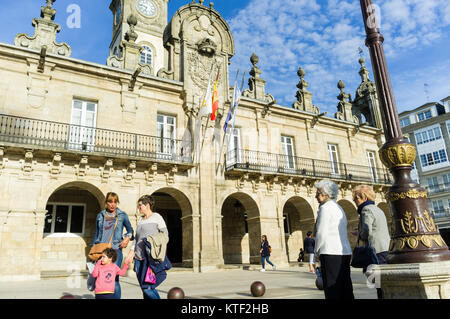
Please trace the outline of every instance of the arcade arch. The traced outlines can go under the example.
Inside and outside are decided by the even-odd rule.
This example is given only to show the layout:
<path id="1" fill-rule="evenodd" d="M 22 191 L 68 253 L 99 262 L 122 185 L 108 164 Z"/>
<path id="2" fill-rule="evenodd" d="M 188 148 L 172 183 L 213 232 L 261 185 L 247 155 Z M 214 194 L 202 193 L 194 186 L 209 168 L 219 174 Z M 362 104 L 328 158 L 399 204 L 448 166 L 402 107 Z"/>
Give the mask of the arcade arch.
<path id="1" fill-rule="evenodd" d="M 224 200 L 221 211 L 222 219 L 222 248 L 224 264 L 237 264 L 260 263 L 260 253 L 259 255 L 260 246 L 261 230 L 259 216 L 260 216 L 259 209 L 255 200 L 245 193 L 238 192 L 230 195 Z"/>
<path id="2" fill-rule="evenodd" d="M 41 271 L 68 271 L 69 266 L 71 269 L 76 268 L 80 270 L 85 268 L 86 257 L 90 248 L 95 231 L 95 223 L 96 215 L 103 209 L 104 197 L 103 193 L 94 185 L 84 182 L 77 181 L 64 184 L 56 188 L 49 196 L 45 205 L 46 212 L 43 229 L 43 236 L 41 250 Z"/>
<path id="3" fill-rule="evenodd" d="M 193 267 L 193 240 L 192 213 L 192 207 L 190 201 L 183 192 L 174 188 L 166 187 L 157 190 L 151 194 L 155 200 L 155 211 L 159 213 L 165 220 L 168 230 L 170 239 L 167 248 L 167 255 L 174 267 Z"/>
<path id="4" fill-rule="evenodd" d="M 314 233 L 315 219 L 313 209 L 307 200 L 299 196 L 295 196 L 288 199 L 284 205 L 283 209 L 284 229 L 286 245 L 286 252 L 289 262 L 293 262 L 297 261 L 300 248 L 303 248 L 303 241 L 308 231 L 313 231 Z"/>

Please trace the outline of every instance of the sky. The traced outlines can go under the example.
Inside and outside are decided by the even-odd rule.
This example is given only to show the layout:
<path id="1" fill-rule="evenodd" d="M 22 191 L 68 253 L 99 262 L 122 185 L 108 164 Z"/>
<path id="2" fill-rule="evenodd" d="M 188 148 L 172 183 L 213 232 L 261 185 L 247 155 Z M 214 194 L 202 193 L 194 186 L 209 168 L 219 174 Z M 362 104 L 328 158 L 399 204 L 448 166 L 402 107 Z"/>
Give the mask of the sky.
<path id="1" fill-rule="evenodd" d="M 295 100 L 298 80 L 297 71 L 300 66 L 306 71 L 305 79 L 309 84 L 308 89 L 312 94 L 313 104 L 318 106 L 321 112 L 327 112 L 327 116 L 333 116 L 337 111 L 338 81 L 342 80 L 346 85 L 344 91 L 354 97 L 361 80 L 358 72 L 360 68 L 358 60 L 362 54 L 373 81 L 373 74 L 368 49 L 365 45 L 365 34 L 359 0 L 214 0 L 214 7 L 229 24 L 235 43 L 235 56 L 231 59 L 230 76 L 232 83 L 238 68 L 241 75 L 246 72 L 244 90 L 247 86 L 248 74 L 251 68 L 250 57 L 254 52 L 259 58 L 258 68 L 262 70 L 261 78 L 266 80 L 266 93 L 273 95 L 279 105 L 290 107 Z M 429 102 L 437 102 L 450 95 L 450 0 L 374 0 L 375 8 L 379 15 L 380 30 L 384 37 L 384 48 L 398 112 L 410 110 Z M 102 64 L 106 64 L 112 33 L 112 14 L 109 9 L 110 0 L 58 0 L 53 4 L 56 11 L 55 22 L 61 25 L 61 31 L 57 37 L 57 42 L 66 42 L 73 48 L 71 57 Z M 33 34 L 32 19 L 40 16 L 40 7 L 45 4 L 45 0 L 26 0 L 14 1 L 0 0 L 3 5 L 0 11 L 0 42 L 13 44 L 15 36 L 20 33 Z M 177 10 L 193 0 L 169 0 L 168 17 L 169 21 Z M 69 21 L 74 3 L 80 8 L 80 25 L 74 27 Z M 205 0 L 204 5 L 209 6 L 209 0 Z"/>

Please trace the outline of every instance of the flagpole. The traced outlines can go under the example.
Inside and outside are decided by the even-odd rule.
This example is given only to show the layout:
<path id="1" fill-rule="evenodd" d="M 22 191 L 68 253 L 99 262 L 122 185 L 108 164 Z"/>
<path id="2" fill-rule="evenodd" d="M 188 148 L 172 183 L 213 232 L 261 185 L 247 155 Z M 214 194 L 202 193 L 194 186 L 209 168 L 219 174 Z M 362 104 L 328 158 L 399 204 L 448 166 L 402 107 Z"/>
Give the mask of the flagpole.
<path id="1" fill-rule="evenodd" d="M 219 159 L 218 164 L 216 170 L 216 174 L 221 164 L 221 160 L 222 156 L 224 143 L 226 138 L 226 130 L 225 132 L 221 143 Z M 239 68 L 238 68 L 235 79 L 234 84 L 233 94 L 232 99 L 230 103 L 230 112 L 233 105 L 231 104 L 234 104 L 235 93 L 237 81 L 238 76 L 239 72 Z M 228 114 L 227 115 L 228 117 Z"/>
<path id="2" fill-rule="evenodd" d="M 233 134 L 235 121 L 236 117 L 235 118 L 236 107 L 233 111 L 233 116 L 231 132 L 228 137 L 227 140 L 227 147 L 228 149 L 229 141 L 231 134 Z M 244 83 L 245 75 L 246 72 L 244 70 L 244 72 L 241 84 L 240 91 L 241 93 L 243 88 Z"/>
<path id="3" fill-rule="evenodd" d="M 236 113 L 238 105 L 238 103 L 233 110 L 232 123 L 231 129 L 230 132 L 227 137 L 227 152 L 230 142 L 231 135 L 235 134 L 234 133 L 234 128 L 236 117 Z M 245 75 L 246 71 L 244 71 L 243 76 L 239 93 L 240 95 L 242 92 L 242 91 L 244 83 Z M 236 157 L 236 154 L 235 155 Z"/>
<path id="4" fill-rule="evenodd" d="M 209 115 L 207 119 L 207 122 L 203 133 L 201 146 L 199 154 L 199 161 L 201 156 L 202 150 L 204 143 L 206 131 L 208 127 L 211 115 Z M 219 77 L 220 67 L 219 67 L 216 81 L 217 81 L 218 77 Z M 213 66 L 217 64 L 215 62 L 212 66 L 212 68 L 213 70 Z M 212 70 L 211 71 L 212 74 Z"/>

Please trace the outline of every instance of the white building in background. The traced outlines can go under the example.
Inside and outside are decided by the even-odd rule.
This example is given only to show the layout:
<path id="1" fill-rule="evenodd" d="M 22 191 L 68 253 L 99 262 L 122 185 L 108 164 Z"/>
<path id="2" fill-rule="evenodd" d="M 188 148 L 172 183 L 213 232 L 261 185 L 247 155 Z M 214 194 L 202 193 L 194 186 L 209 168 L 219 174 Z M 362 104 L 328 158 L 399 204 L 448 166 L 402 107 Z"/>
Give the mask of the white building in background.
<path id="1" fill-rule="evenodd" d="M 400 124 L 403 132 L 416 147 L 417 154 L 411 175 L 413 179 L 428 191 L 429 205 L 444 240 L 448 243 L 450 239 L 450 163 L 449 155 L 450 145 L 450 96 L 441 100 L 442 104 L 437 102 L 430 102 L 412 110 L 403 112 L 399 114 Z"/>

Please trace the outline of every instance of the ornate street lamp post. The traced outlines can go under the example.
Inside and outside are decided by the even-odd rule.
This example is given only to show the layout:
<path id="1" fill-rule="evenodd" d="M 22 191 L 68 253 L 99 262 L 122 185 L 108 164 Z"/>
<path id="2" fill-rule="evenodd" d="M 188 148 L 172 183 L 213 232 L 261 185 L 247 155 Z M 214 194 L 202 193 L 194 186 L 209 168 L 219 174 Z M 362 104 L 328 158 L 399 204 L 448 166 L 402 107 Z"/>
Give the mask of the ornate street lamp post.
<path id="1" fill-rule="evenodd" d="M 417 184 L 412 181 L 410 174 L 416 155 L 416 147 L 403 137 L 398 116 L 382 43 L 384 39 L 380 32 L 375 16 L 374 7 L 371 0 L 360 0 L 361 8 L 367 37 L 365 45 L 369 48 L 378 97 L 383 119 L 383 125 L 386 142 L 380 149 L 380 158 L 384 165 L 389 168 L 394 177 L 394 183 L 386 195 L 392 215 L 391 240 L 389 254 L 387 260 L 388 264 L 417 263 L 450 260 L 450 251 L 440 235 L 431 215 L 427 203 L 427 192 Z"/>

